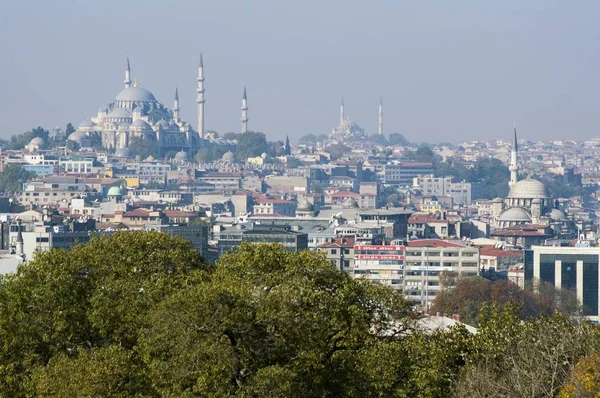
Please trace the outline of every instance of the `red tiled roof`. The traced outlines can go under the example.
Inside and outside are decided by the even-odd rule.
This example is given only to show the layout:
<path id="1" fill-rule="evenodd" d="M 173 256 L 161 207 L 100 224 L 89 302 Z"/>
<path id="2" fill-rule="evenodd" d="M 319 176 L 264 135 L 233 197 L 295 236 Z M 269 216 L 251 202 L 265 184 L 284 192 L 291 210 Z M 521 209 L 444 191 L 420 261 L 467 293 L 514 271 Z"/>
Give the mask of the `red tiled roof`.
<path id="1" fill-rule="evenodd" d="M 464 245 L 447 241 L 439 239 L 422 239 L 420 240 L 415 240 L 407 242 L 407 247 L 424 247 L 428 246 L 438 248 L 436 247 L 445 248 L 443 247 L 450 248 L 456 248 L 467 247 Z"/>
<path id="2" fill-rule="evenodd" d="M 510 251 L 503 250 L 498 248 L 490 247 L 482 247 L 480 250 L 480 255 L 484 256 L 505 257 L 522 257 L 523 253 L 522 252 Z"/>
<path id="3" fill-rule="evenodd" d="M 178 210 L 164 210 L 163 213 L 168 217 L 192 217 L 195 215 L 194 214 L 189 212 Z"/>

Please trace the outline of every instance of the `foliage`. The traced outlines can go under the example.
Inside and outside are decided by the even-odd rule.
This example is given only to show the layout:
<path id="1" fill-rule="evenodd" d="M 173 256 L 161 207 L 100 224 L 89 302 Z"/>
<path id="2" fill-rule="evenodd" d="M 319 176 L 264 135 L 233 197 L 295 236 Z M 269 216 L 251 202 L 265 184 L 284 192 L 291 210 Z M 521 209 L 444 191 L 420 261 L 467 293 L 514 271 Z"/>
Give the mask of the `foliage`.
<path id="1" fill-rule="evenodd" d="M 34 128 L 29 131 L 20 134 L 11 136 L 10 141 L 3 141 L 3 148 L 9 150 L 20 150 L 24 148 L 34 138 L 39 137 L 43 139 L 46 144 L 50 141 L 49 140 L 50 135 L 49 131 L 45 129 L 41 127 Z"/>
<path id="2" fill-rule="evenodd" d="M 600 354 L 595 352 L 580 359 L 575 366 L 570 375 L 567 383 L 557 397 L 562 398 L 596 397 L 600 396 Z"/>
<path id="3" fill-rule="evenodd" d="M 132 137 L 128 147 L 132 152 L 134 156 L 140 156 L 141 160 L 148 158 L 150 155 L 156 159 L 160 157 L 158 142 L 154 139 L 149 138 L 143 139 L 140 137 Z"/>
<path id="4" fill-rule="evenodd" d="M 351 150 L 351 148 L 343 144 L 339 143 L 340 144 L 334 144 L 329 146 L 325 148 L 325 152 L 329 153 L 331 157 L 331 160 L 336 160 L 342 158 L 345 154 Z"/>
<path id="5" fill-rule="evenodd" d="M 142 351 L 157 389 L 162 396 L 259 396 L 304 397 L 372 395 L 377 389 L 368 381 L 371 374 L 357 369 L 364 355 L 377 355 L 381 344 L 400 343 L 412 327 L 413 317 L 409 306 L 402 296 L 380 286 L 354 279 L 330 266 L 321 255 L 306 251 L 294 254 L 277 245 L 255 245 L 243 244 L 236 253 L 227 254 L 221 258 L 208 283 L 182 290 L 166 300 L 153 311 L 152 326 L 145 332 Z"/>
<path id="6" fill-rule="evenodd" d="M 303 136 L 299 139 L 299 143 L 303 143 L 316 144 L 317 140 L 317 136 L 314 134 L 308 134 L 304 136 Z"/>
<path id="7" fill-rule="evenodd" d="M 70 135 L 71 134 L 76 131 L 76 130 L 73 125 L 69 122 L 70 123 L 67 123 L 65 130 L 65 138 L 68 138 Z"/>
<path id="8" fill-rule="evenodd" d="M 301 161 L 295 158 L 288 158 L 287 162 L 286 163 L 286 168 L 287 168 L 291 169 L 300 167 L 304 164 Z"/>
<path id="9" fill-rule="evenodd" d="M 12 164 L 5 167 L 4 171 L 0 172 L 0 192 L 5 193 L 9 193 L 21 191 L 23 188 L 23 183 L 24 183 L 34 177 L 35 177 L 35 173 L 25 170 L 21 165 Z"/>
<path id="10" fill-rule="evenodd" d="M 544 316 L 529 322 L 520 322 L 516 308 L 508 308 L 504 311 L 493 308 L 489 315 L 482 315 L 479 332 L 473 337 L 473 352 L 469 355 L 465 369 L 457 384 L 456 395 L 472 397 L 554 397 L 565 386 L 574 366 L 580 358 L 590 353 L 592 349 L 591 338 L 593 334 L 593 327 L 589 324 L 575 324 L 560 314 L 549 317 Z"/>
<path id="11" fill-rule="evenodd" d="M 226 152 L 224 148 L 218 145 L 210 144 L 202 148 L 196 153 L 195 158 L 196 161 L 201 164 L 204 163 L 209 163 L 217 161 L 221 159 Z"/>
<path id="12" fill-rule="evenodd" d="M 508 193 L 508 181 L 510 177 L 510 171 L 500 160 L 492 158 L 479 159 L 472 168 L 468 168 L 461 164 L 450 161 L 435 163 L 436 175 L 440 177 L 454 177 L 454 181 L 464 181 L 478 185 L 473 189 L 474 199 L 481 198 L 492 199 L 498 197 L 505 197 Z"/>
<path id="13" fill-rule="evenodd" d="M 283 156 L 286 154 L 285 151 L 284 143 L 281 141 L 271 141 L 267 143 L 267 148 L 268 148 L 266 152 L 268 156 L 272 157 Z"/>
<path id="14" fill-rule="evenodd" d="M 389 145 L 406 146 L 410 146 L 412 145 L 402 134 L 398 133 L 393 133 L 389 135 L 388 139 Z"/>
<path id="15" fill-rule="evenodd" d="M 149 325 L 149 313 L 158 303 L 175 291 L 200 280 L 206 267 L 197 253 L 186 240 L 155 232 L 119 232 L 110 237 L 104 236 L 94 239 L 87 245 L 37 254 L 33 261 L 20 267 L 16 273 L 0 279 L 0 356 L 0 397 L 18 397 L 35 395 L 31 391 L 49 391 L 54 375 L 70 374 L 69 378 L 63 380 L 61 390 L 95 388 L 105 383 L 107 390 L 114 383 L 101 381 L 107 378 L 118 378 L 131 372 L 123 367 L 134 367 L 140 363 L 136 353 L 137 340 L 140 329 Z M 90 369 L 97 373 L 89 380 L 85 377 Z M 92 396 L 111 396 L 110 391 L 106 391 Z M 55 396 L 69 396 L 57 392 Z"/>
<path id="16" fill-rule="evenodd" d="M 247 131 L 243 133 L 226 133 L 224 138 L 232 140 L 237 140 L 236 153 L 236 158 L 243 161 L 249 157 L 254 157 L 262 155 L 264 153 L 268 153 L 269 147 L 264 133 L 260 132 Z"/>
<path id="17" fill-rule="evenodd" d="M 566 289 L 558 289 L 551 285 L 537 282 L 535 289 L 523 289 L 513 282 L 506 280 L 497 280 L 492 282 L 481 277 L 460 277 L 454 281 L 455 287 L 451 289 L 445 289 L 440 292 L 433 301 L 431 311 L 437 313 L 459 314 L 464 323 L 476 326 L 480 312 L 494 304 L 501 310 L 510 305 L 518 304 L 520 319 L 533 319 L 543 315 L 552 315 L 556 310 L 568 315 L 578 315 L 581 311 L 574 292 Z M 444 284 L 448 283 L 444 277 Z"/>

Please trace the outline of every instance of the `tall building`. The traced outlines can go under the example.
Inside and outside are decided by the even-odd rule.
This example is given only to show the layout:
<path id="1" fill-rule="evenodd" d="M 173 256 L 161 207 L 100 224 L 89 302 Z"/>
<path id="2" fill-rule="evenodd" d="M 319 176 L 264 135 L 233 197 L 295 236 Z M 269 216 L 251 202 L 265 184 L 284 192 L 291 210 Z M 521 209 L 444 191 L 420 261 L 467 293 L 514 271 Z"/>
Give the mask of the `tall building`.
<path id="1" fill-rule="evenodd" d="M 595 321 L 600 320 L 600 274 L 599 270 L 600 264 L 600 247 L 583 246 L 577 247 L 532 246 L 530 250 L 526 250 L 524 256 L 524 276 L 526 281 L 536 280 L 550 284 L 562 289 L 569 289 L 575 292 L 577 298 L 583 306 L 584 315 Z"/>

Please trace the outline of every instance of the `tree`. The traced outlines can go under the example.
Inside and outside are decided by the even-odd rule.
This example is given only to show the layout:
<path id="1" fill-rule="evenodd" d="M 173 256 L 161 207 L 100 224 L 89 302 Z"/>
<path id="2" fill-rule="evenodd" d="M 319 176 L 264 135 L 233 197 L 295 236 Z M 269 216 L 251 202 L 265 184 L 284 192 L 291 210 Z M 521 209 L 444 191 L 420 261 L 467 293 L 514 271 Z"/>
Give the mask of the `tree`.
<path id="1" fill-rule="evenodd" d="M 25 170 L 22 166 L 18 165 L 11 164 L 6 167 L 3 172 L 0 173 L 0 192 L 5 193 L 11 193 L 18 192 L 23 190 L 23 184 L 27 181 L 34 177 L 35 177 L 35 173 Z"/>
<path id="2" fill-rule="evenodd" d="M 339 143 L 340 144 L 335 144 L 331 145 L 326 148 L 325 147 L 325 152 L 328 152 L 331 156 L 331 160 L 336 160 L 341 158 L 346 155 L 345 154 L 351 150 L 351 148 L 343 144 Z"/>
<path id="3" fill-rule="evenodd" d="M 535 289 L 523 289 L 513 282 L 506 280 L 497 280 L 492 282 L 481 277 L 462 277 L 454 278 L 455 287 L 451 289 L 444 289 L 437 295 L 432 304 L 432 312 L 459 314 L 463 322 L 476 326 L 481 311 L 494 305 L 501 310 L 510 305 L 517 305 L 519 317 L 523 320 L 532 320 L 544 315 L 549 316 L 558 311 L 568 316 L 579 315 L 581 312 L 581 308 L 573 291 L 566 289 L 557 289 L 553 285 L 537 282 Z M 447 274 L 442 279 L 444 285 L 448 283 Z"/>
<path id="4" fill-rule="evenodd" d="M 141 159 L 145 159 L 151 156 L 159 159 L 160 155 L 158 143 L 155 139 L 149 137 L 144 139 L 140 137 L 132 137 L 128 147 L 132 152 L 134 156 L 140 156 Z"/>
<path id="5" fill-rule="evenodd" d="M 124 374 L 133 379 L 136 372 L 143 372 L 141 357 L 137 353 L 138 337 L 141 329 L 148 326 L 150 310 L 166 297 L 189 284 L 198 283 L 209 269 L 188 241 L 157 232 L 118 232 L 113 235 L 96 238 L 86 245 L 76 246 L 68 250 L 53 250 L 37 254 L 33 261 L 20 267 L 16 273 L 0 278 L 0 361 L 0 395 L 8 397 L 34 396 L 33 391 L 48 391 L 56 374 L 70 376 L 60 381 L 64 386 L 59 391 L 91 391 L 109 377 L 114 381 Z M 88 369 L 98 373 L 87 379 Z M 91 394 L 95 396 L 112 396 L 107 389 L 105 394 Z M 126 370 L 134 366 L 136 370 Z"/>
<path id="6" fill-rule="evenodd" d="M 65 131 L 65 138 L 68 138 L 70 134 L 71 134 L 76 131 L 76 130 L 73 125 L 69 122 L 66 126 Z"/>
<path id="7" fill-rule="evenodd" d="M 393 133 L 389 135 L 388 141 L 390 145 L 399 146 L 411 146 L 411 143 L 401 134 L 397 133 Z"/>
<path id="8" fill-rule="evenodd" d="M 151 326 L 145 334 L 142 349 L 144 358 L 149 358 L 150 376 L 162 396 L 269 396 L 278 397 L 369 396 L 377 394 L 378 386 L 370 381 L 374 372 L 361 366 L 364 356 L 372 358 L 383 351 L 382 361 L 387 360 L 388 348 L 407 339 L 407 330 L 413 330 L 413 315 L 408 304 L 402 296 L 384 287 L 361 280 L 356 280 L 330 266 L 320 254 L 307 251 L 292 253 L 277 245 L 243 245 L 234 253 L 227 254 L 220 259 L 208 283 L 185 289 L 168 298 L 153 311 Z M 399 365 L 393 359 L 390 371 L 399 370 Z M 390 380 L 391 391 L 397 378 Z"/>
<path id="9" fill-rule="evenodd" d="M 299 143 L 308 143 L 315 144 L 317 141 L 317 136 L 314 134 L 308 134 L 304 136 L 303 136 L 299 139 Z"/>
<path id="10" fill-rule="evenodd" d="M 464 397 L 553 397 L 567 385 L 568 378 L 579 359 L 591 353 L 593 329 L 591 324 L 575 324 L 560 314 L 549 317 L 541 317 L 533 321 L 523 322 L 519 320 L 517 308 L 509 307 L 503 311 L 493 308 L 487 316 L 483 311 L 478 332 L 473 338 L 473 352 L 468 356 L 467 363 L 457 384 L 456 396 Z"/>

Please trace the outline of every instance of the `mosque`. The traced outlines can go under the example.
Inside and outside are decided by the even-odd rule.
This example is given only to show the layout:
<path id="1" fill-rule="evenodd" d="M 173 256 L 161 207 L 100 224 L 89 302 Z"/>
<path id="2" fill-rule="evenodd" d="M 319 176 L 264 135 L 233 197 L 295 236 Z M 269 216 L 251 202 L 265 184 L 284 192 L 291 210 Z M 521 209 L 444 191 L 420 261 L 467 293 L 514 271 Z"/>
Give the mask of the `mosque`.
<path id="1" fill-rule="evenodd" d="M 567 220 L 566 214 L 561 210 L 557 208 L 553 208 L 553 204 L 545 186 L 543 183 L 529 176 L 523 180 L 518 180 L 518 175 L 519 167 L 517 162 L 518 156 L 518 150 L 517 133 L 515 128 L 511 152 L 511 156 L 509 169 L 511 174 L 509 185 L 510 189 L 508 195 L 505 199 L 497 198 L 493 200 L 492 212 L 495 228 L 504 228 L 511 227 L 523 224 L 544 224 L 561 223 Z"/>
<path id="2" fill-rule="evenodd" d="M 157 100 L 155 96 L 147 89 L 140 86 L 135 79 L 132 83 L 129 59 L 125 70 L 124 89 L 117 94 L 113 102 L 100 108 L 96 115 L 82 122 L 75 132 L 69 136 L 68 140 L 77 143 L 81 148 L 102 147 L 111 151 L 115 151 L 115 155 L 126 157 L 130 152 L 128 148 L 133 138 L 156 141 L 161 156 L 172 151 L 178 152 L 178 157 L 191 156 L 214 138 L 204 131 L 204 73 L 202 55 L 198 67 L 197 92 L 197 113 L 198 117 L 196 130 L 189 123 L 181 119 L 178 90 L 175 89 L 173 108 L 169 109 Z M 248 109 L 245 87 L 242 103 L 242 132 L 247 131 Z"/>

